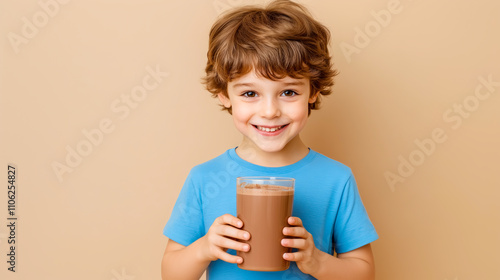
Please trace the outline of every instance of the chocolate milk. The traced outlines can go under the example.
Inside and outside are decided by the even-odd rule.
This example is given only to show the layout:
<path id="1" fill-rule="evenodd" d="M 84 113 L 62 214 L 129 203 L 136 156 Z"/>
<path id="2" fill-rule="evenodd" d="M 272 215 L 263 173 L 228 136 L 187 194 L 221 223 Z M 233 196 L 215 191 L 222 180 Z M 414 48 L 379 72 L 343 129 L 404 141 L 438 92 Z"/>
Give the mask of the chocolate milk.
<path id="1" fill-rule="evenodd" d="M 270 185 L 249 184 L 244 187 L 237 186 L 237 217 L 243 221 L 243 230 L 249 231 L 251 238 L 247 242 L 250 246 L 250 252 L 242 252 L 238 251 L 237 254 L 243 258 L 243 263 L 238 265 L 241 269 L 263 271 L 278 271 L 287 269 L 289 266 L 289 262 L 283 259 L 283 254 L 287 252 L 291 252 L 291 248 L 283 247 L 280 241 L 285 237 L 282 233 L 283 228 L 288 226 L 287 218 L 291 216 L 294 190 L 289 188 L 280 186 Z"/>

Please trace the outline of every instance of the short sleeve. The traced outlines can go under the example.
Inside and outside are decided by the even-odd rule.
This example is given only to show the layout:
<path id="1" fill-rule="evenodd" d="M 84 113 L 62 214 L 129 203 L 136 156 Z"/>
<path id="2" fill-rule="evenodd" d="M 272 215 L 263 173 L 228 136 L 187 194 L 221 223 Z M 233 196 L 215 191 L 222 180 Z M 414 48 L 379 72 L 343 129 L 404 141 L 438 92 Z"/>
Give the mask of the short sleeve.
<path id="1" fill-rule="evenodd" d="M 336 219 L 334 225 L 333 234 L 334 250 L 338 253 L 343 253 L 348 252 L 363 246 L 376 240 L 378 236 L 372 223 L 369 218 L 358 191 L 356 183 L 351 173 L 351 175 L 345 185 L 340 201 Z"/>
<path id="2" fill-rule="evenodd" d="M 182 245 L 187 246 L 189 245 L 204 235 L 204 228 L 199 186 L 196 186 L 193 173 L 193 170 L 191 170 L 178 197 L 168 221 L 164 228 L 163 233 L 164 235 Z"/>

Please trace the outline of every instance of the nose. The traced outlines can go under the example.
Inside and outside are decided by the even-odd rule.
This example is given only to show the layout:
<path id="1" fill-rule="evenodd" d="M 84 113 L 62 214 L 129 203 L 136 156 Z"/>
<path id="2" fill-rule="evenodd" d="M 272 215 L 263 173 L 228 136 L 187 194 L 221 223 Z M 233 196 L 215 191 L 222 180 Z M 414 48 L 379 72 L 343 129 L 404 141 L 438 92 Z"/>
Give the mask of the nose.
<path id="1" fill-rule="evenodd" d="M 268 118 L 272 118 L 279 117 L 281 114 L 281 110 L 279 102 L 274 97 L 270 96 L 266 97 L 268 98 L 263 99 L 260 110 L 261 116 L 262 117 Z"/>

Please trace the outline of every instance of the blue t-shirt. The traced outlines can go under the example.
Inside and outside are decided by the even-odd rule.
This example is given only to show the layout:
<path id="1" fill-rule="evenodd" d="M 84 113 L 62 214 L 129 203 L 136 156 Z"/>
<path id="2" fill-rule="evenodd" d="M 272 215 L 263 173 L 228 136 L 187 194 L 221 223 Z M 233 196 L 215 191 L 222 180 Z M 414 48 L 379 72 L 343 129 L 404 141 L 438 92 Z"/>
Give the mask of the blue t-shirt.
<path id="1" fill-rule="evenodd" d="M 301 218 L 305 229 L 312 235 L 317 248 L 330 254 L 348 252 L 377 240 L 378 236 L 365 210 L 350 168 L 340 163 L 310 149 L 308 154 L 301 160 L 293 164 L 281 167 L 266 167 L 253 164 L 239 157 L 234 148 L 213 159 L 192 168 L 179 195 L 169 220 L 164 229 L 164 235 L 182 245 L 187 246 L 206 234 L 216 218 L 227 213 L 236 216 L 236 178 L 246 176 L 262 176 L 291 177 L 296 179 L 293 209 L 292 215 Z M 233 264 L 218 260 L 211 262 L 207 270 L 207 277 L 211 280 L 246 279 L 279 279 L 283 280 L 316 279 L 300 271 L 293 261 L 288 270 L 275 272 L 264 272 L 243 270 Z M 236 254 L 235 250 L 227 250 L 231 254 Z"/>

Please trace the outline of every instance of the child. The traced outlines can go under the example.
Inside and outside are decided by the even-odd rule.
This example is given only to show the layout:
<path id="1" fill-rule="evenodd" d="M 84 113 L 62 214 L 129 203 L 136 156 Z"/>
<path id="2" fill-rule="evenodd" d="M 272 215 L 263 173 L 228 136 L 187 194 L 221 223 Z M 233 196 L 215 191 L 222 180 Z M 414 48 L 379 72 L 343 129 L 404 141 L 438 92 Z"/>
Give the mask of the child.
<path id="1" fill-rule="evenodd" d="M 231 113 L 236 129 L 244 136 L 240 145 L 207 162 L 194 167 L 189 174 L 163 232 L 169 239 L 162 262 L 162 279 L 199 279 L 206 269 L 210 280 L 258 279 L 374 279 L 374 263 L 370 243 L 379 238 L 368 217 L 359 195 L 354 178 L 349 168 L 310 149 L 301 140 L 299 134 L 304 127 L 312 109 L 317 109 L 322 95 L 329 95 L 336 71 L 332 70 L 328 48 L 329 32 L 324 26 L 313 19 L 304 7 L 291 1 L 273 1 L 264 8 L 246 6 L 231 11 L 223 15 L 211 28 L 205 81 L 207 89 L 219 99 L 224 109 Z M 283 229 L 282 246 L 294 248 L 292 252 L 282 256 L 291 263 L 289 270 L 274 272 L 246 271 L 236 266 L 244 260 L 236 255 L 236 251 L 249 251 L 248 241 L 251 233 L 242 230 L 242 221 L 236 217 L 236 179 L 240 176 L 265 176 L 292 177 L 296 179 L 293 213 L 288 222 L 290 226 Z"/>

